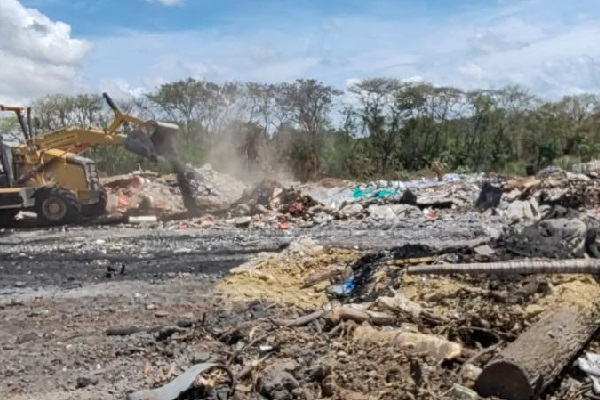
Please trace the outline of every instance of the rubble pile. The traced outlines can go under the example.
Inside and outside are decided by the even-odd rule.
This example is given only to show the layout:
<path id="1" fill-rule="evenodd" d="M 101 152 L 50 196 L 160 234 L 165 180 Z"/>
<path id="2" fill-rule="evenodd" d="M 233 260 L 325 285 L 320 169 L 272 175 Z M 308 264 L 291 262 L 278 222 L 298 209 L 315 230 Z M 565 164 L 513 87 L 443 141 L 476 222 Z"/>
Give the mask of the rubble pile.
<path id="1" fill-rule="evenodd" d="M 503 195 L 481 208 L 495 208 L 502 215 L 506 217 L 508 223 L 512 224 L 525 220 L 536 220 L 550 217 L 557 213 L 565 214 L 570 211 L 595 208 L 600 202 L 600 185 L 595 173 L 581 174 L 559 171 L 544 174 L 543 170 L 538 176 L 517 178 L 507 181 L 496 187 L 489 185 L 482 191 L 480 197 L 485 197 L 484 192 L 501 189 Z"/>
<path id="2" fill-rule="evenodd" d="M 401 274 L 406 265 L 447 262 L 450 252 L 434 254 L 431 249 L 413 247 L 363 255 L 347 253 L 332 260 L 328 251 L 306 239 L 299 239 L 284 254 L 262 255 L 235 270 L 221 282 L 218 289 L 231 295 L 230 299 L 267 301 L 297 310 L 298 318 L 270 320 L 276 328 L 260 319 L 241 324 L 238 340 L 245 343 L 238 359 L 241 365 L 233 369 L 245 372 L 239 384 L 248 392 L 258 391 L 267 398 L 312 399 L 411 399 L 415 398 L 478 399 L 476 382 L 482 370 L 506 344 L 515 340 L 544 315 L 566 307 L 588 307 L 600 298 L 600 283 L 587 275 L 513 276 L 490 280 L 486 277 L 427 277 Z M 559 391 L 556 398 L 579 398 L 576 393 L 586 390 L 582 378 L 574 374 Z M 270 357 L 258 355 L 248 347 L 247 342 L 263 348 Z M 290 384 L 263 385 L 259 382 L 278 382 L 284 379 Z M 464 257 L 475 259 L 482 257 L 475 252 Z M 274 370 L 284 371 L 283 376 L 273 377 Z M 315 259 L 320 259 L 322 264 L 316 266 Z"/>
<path id="3" fill-rule="evenodd" d="M 184 214 L 186 210 L 177 181 L 177 177 L 173 174 L 159 176 L 155 173 L 149 172 L 134 172 L 129 174 L 104 178 L 100 181 L 107 190 L 108 196 L 107 212 L 111 213 L 142 214 L 150 214 L 160 216 L 171 216 L 176 217 Z M 188 177 L 195 192 L 196 204 L 208 213 L 225 209 L 242 195 L 245 189 L 245 185 L 230 176 L 213 171 L 209 163 L 200 168 L 194 169 L 188 165 Z"/>

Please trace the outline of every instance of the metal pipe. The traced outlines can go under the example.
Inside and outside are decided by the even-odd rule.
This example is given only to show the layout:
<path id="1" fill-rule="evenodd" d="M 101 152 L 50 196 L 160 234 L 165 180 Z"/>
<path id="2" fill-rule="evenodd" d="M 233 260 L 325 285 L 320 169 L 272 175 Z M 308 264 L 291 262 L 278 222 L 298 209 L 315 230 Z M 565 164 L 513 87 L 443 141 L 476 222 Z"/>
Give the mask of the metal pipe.
<path id="1" fill-rule="evenodd" d="M 594 274 L 600 272 L 600 259 L 568 259 L 564 260 L 534 260 L 483 263 L 445 264 L 418 266 L 411 266 L 406 269 L 406 273 L 410 275 L 425 274 L 441 275 L 460 274 L 486 274 L 501 275 L 524 274 Z"/>

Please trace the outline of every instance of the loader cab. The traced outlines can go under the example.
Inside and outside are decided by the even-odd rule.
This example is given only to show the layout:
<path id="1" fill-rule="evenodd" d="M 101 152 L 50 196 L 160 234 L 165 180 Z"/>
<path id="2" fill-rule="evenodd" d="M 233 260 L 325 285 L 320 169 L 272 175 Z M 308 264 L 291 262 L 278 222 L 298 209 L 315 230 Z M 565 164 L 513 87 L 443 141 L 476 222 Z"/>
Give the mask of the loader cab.
<path id="1" fill-rule="evenodd" d="M 14 172 L 12 154 L 12 148 L 5 143 L 1 135 L 0 136 L 0 188 L 7 188 L 11 187 L 14 180 Z"/>

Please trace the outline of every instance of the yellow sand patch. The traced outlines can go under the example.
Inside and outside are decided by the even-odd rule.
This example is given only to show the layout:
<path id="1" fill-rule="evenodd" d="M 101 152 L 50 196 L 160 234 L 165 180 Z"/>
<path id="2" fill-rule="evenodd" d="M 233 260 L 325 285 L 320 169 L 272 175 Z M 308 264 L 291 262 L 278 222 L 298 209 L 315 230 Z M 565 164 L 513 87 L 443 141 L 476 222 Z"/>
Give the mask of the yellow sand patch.
<path id="1" fill-rule="evenodd" d="M 536 301 L 536 304 L 545 309 L 572 306 L 582 309 L 590 310 L 600 298 L 600 286 L 592 276 L 586 275 L 559 275 L 551 277 L 550 281 L 553 285 L 552 293 Z"/>
<path id="2" fill-rule="evenodd" d="M 254 299 L 264 299 L 284 304 L 290 304 L 307 309 L 322 307 L 328 300 L 322 289 L 327 285 L 319 285 L 302 289 L 305 277 L 320 272 L 333 265 L 346 265 L 358 259 L 359 255 L 356 251 L 335 249 L 325 250 L 309 238 L 300 238 L 281 253 L 261 253 L 236 269 L 218 284 L 218 290 L 229 295 L 230 300 L 239 301 Z"/>

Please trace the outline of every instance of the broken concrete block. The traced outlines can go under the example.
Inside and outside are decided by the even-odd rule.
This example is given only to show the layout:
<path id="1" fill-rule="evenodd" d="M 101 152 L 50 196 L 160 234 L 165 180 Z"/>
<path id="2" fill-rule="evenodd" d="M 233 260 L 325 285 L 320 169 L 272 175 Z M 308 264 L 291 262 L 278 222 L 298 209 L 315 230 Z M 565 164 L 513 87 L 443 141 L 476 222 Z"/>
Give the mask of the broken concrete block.
<path id="1" fill-rule="evenodd" d="M 251 224 L 252 220 L 253 219 L 249 216 L 244 216 L 246 217 L 240 217 L 235 219 L 234 221 L 234 225 L 237 227 L 247 227 Z"/>
<path id="2" fill-rule="evenodd" d="M 369 213 L 371 219 L 379 221 L 391 221 L 396 220 L 396 215 L 392 209 L 388 206 L 370 205 L 368 209 Z"/>
<path id="3" fill-rule="evenodd" d="M 354 203 L 356 204 L 349 204 L 343 207 L 340 211 L 340 216 L 347 218 L 351 218 L 363 212 L 363 206 L 360 204 Z"/>
<path id="4" fill-rule="evenodd" d="M 510 223 L 518 222 L 524 220 L 533 220 L 538 219 L 539 215 L 539 207 L 537 201 L 533 198 L 527 201 L 516 201 L 510 204 L 507 209 L 507 217 Z"/>
<path id="5" fill-rule="evenodd" d="M 412 216 L 421 216 L 421 210 L 416 206 L 408 204 L 392 204 L 388 206 L 394 213 L 397 217 L 402 218 L 406 218 Z"/>

